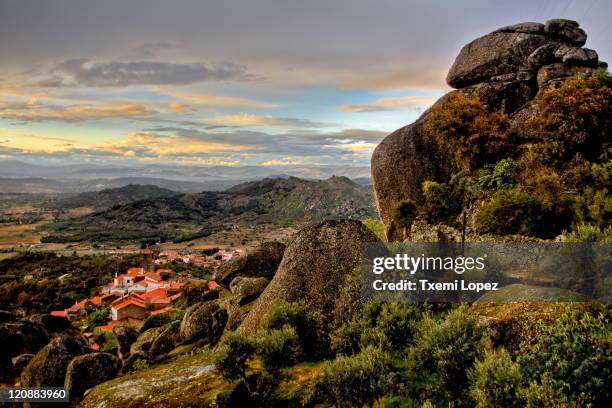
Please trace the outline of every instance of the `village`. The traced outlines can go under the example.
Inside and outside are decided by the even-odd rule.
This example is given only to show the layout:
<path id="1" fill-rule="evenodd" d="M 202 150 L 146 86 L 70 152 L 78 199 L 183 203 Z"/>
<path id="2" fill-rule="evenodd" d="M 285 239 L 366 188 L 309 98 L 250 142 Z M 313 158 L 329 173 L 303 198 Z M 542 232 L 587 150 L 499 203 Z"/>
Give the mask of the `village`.
<path id="1" fill-rule="evenodd" d="M 101 345 L 95 339 L 102 333 L 113 333 L 113 329 L 118 326 L 128 325 L 140 330 L 145 319 L 152 315 L 176 313 L 180 310 L 176 307 L 186 285 L 191 277 L 188 272 L 177 273 L 172 269 L 163 266 L 175 263 L 189 264 L 208 269 L 213 273 L 222 263 L 235 260 L 245 255 L 245 250 L 233 249 L 220 250 L 209 256 L 201 254 L 187 254 L 176 251 L 158 251 L 148 247 L 141 250 L 142 266 L 128 268 L 124 273 L 115 273 L 113 280 L 98 289 L 97 295 L 82 300 L 66 309 L 51 311 L 51 315 L 64 317 L 74 321 L 82 320 L 94 313 L 102 314 L 102 319 L 106 322 L 95 327 L 85 326 L 87 330 L 83 334 L 89 341 L 90 349 L 99 350 Z M 207 290 L 213 290 L 219 286 L 215 281 L 211 280 L 207 282 Z"/>

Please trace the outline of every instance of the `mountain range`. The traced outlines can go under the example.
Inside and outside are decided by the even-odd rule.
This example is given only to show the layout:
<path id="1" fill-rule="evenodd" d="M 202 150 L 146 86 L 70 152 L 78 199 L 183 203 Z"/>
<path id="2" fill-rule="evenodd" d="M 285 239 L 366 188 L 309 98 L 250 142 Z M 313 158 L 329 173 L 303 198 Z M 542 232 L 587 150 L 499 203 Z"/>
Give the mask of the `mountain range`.
<path id="1" fill-rule="evenodd" d="M 257 225 L 262 224 L 293 225 L 333 218 L 365 218 L 375 215 L 371 187 L 360 185 L 343 176 L 316 181 L 290 177 L 285 178 L 268 178 L 258 181 L 243 183 L 221 192 L 209 191 L 197 193 L 176 193 L 151 186 L 143 186 L 108 190 L 96 193 L 81 194 L 66 201 L 56 201 L 56 205 L 63 205 L 67 208 L 72 208 L 79 203 L 101 208 L 103 203 L 116 205 L 101 209 L 83 217 L 55 223 L 48 227 L 50 233 L 44 240 L 48 242 L 96 241 L 114 241 L 159 238 L 177 241 L 189 240 L 208 235 L 230 225 Z M 125 203 L 130 197 L 137 200 Z"/>

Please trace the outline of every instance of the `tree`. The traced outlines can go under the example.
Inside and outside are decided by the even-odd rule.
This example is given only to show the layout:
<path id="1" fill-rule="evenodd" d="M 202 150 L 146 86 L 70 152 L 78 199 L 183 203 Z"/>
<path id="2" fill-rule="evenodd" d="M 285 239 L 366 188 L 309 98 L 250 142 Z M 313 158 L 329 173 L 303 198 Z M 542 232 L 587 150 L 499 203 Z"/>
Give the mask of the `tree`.
<path id="1" fill-rule="evenodd" d="M 402 231 L 404 239 L 410 239 L 410 230 L 414 221 L 416 220 L 417 214 L 417 208 L 415 204 L 409 200 L 405 200 L 407 201 L 402 201 L 396 204 L 391 213 L 392 221 L 393 225 L 397 228 L 400 228 Z"/>

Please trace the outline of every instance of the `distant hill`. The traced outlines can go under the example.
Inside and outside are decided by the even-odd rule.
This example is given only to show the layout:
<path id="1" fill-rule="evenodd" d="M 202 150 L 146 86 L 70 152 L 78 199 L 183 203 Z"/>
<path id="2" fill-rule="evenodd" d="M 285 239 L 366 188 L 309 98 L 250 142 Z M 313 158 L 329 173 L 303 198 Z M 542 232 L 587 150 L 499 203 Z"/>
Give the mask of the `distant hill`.
<path id="1" fill-rule="evenodd" d="M 61 180 L 39 177 L 1 177 L 0 182 L 0 189 L 1 193 L 24 194 L 48 194 L 52 195 L 65 194 L 75 194 L 84 192 L 99 191 L 106 189 L 120 188 L 129 185 L 152 185 L 161 188 L 184 193 L 207 191 L 222 191 L 245 180 L 220 180 L 196 181 L 173 180 L 161 178 L 145 177 L 128 177 L 73 180 Z"/>
<path id="2" fill-rule="evenodd" d="M 45 240 L 49 242 L 63 242 L 88 240 L 99 241 L 133 240 L 164 237 L 176 241 L 188 240 L 208 235 L 230 224 L 245 225 L 269 223 L 281 225 L 291 225 L 331 218 L 365 218 L 375 214 L 371 189 L 359 185 L 344 177 L 335 177 L 320 181 L 311 181 L 291 177 L 270 179 L 240 184 L 222 192 L 206 192 L 149 198 L 95 212 L 84 217 L 51 225 L 51 233 Z"/>
<path id="3" fill-rule="evenodd" d="M 138 185 L 130 184 L 122 187 L 97 191 L 80 193 L 75 196 L 57 199 L 45 204 L 50 207 L 65 209 L 84 207 L 91 207 L 95 209 L 103 209 L 121 205 L 125 205 L 136 201 L 166 197 L 171 197 L 181 195 L 178 192 L 158 187 L 154 185 Z"/>

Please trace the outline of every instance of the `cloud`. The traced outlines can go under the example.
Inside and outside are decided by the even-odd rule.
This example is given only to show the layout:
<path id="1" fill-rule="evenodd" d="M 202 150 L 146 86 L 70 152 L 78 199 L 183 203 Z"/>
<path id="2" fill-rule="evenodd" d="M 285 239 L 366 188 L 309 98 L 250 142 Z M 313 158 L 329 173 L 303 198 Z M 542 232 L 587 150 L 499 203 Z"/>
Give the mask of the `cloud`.
<path id="1" fill-rule="evenodd" d="M 284 166 L 297 165 L 301 165 L 306 164 L 302 161 L 292 157 L 283 157 L 280 159 L 274 159 L 265 161 L 261 163 L 261 165 L 266 166 Z"/>
<path id="2" fill-rule="evenodd" d="M 123 58 L 132 60 L 155 59 L 157 56 L 157 52 L 174 48 L 176 45 L 166 42 L 158 42 L 156 43 L 146 43 L 132 49 L 131 48 L 130 52 Z"/>
<path id="3" fill-rule="evenodd" d="M 184 85 L 207 81 L 242 80 L 252 78 L 244 66 L 230 63 L 174 63 L 154 61 L 120 61 L 98 62 L 92 61 L 86 58 L 73 58 L 64 61 L 56 65 L 51 71 L 51 75 L 39 81 L 36 85 L 44 87 L 79 86 L 100 87 L 120 87 L 134 85 Z"/>
<path id="4" fill-rule="evenodd" d="M 252 126 L 283 127 L 306 128 L 319 128 L 328 127 L 333 125 L 320 122 L 311 121 L 307 119 L 295 118 L 286 118 L 266 116 L 260 116 L 252 114 L 242 114 L 238 115 L 227 115 L 205 120 L 204 122 L 210 125 L 243 127 Z"/>
<path id="5" fill-rule="evenodd" d="M 238 97 L 233 97 L 211 94 L 203 94 L 175 91 L 165 93 L 168 95 L 194 105 L 205 107 L 239 109 L 268 109 L 277 108 L 279 105 L 261 101 Z"/>
<path id="6" fill-rule="evenodd" d="M 406 96 L 402 97 L 391 97 L 379 99 L 370 104 L 344 104 L 337 107 L 338 111 L 347 112 L 359 113 L 366 112 L 393 111 L 402 110 L 410 110 L 421 111 L 431 105 L 435 100 L 434 98 L 425 96 Z"/>
<path id="7" fill-rule="evenodd" d="M 168 108 L 174 111 L 177 111 L 183 113 L 191 113 L 197 110 L 191 106 L 183 103 L 173 102 L 172 102 L 168 104 Z"/>
<path id="8" fill-rule="evenodd" d="M 164 135 L 147 132 L 138 132 L 128 136 L 125 140 L 104 145 L 98 147 L 98 150 L 110 152 L 127 157 L 140 157 L 161 158 L 175 156 L 193 157 L 204 154 L 217 153 L 226 153 L 258 150 L 253 146 L 242 144 L 233 144 L 220 141 L 204 140 L 197 138 L 173 135 Z"/>
<path id="9" fill-rule="evenodd" d="M 148 118 L 157 114 L 157 111 L 138 103 L 113 104 L 101 106 L 83 105 L 70 105 L 66 106 L 33 104 L 27 103 L 26 104 L 0 105 L 0 118 L 4 119 L 27 122 L 59 121 L 68 122 L 81 122 L 85 121 L 115 118 L 131 119 L 138 118 Z"/>

